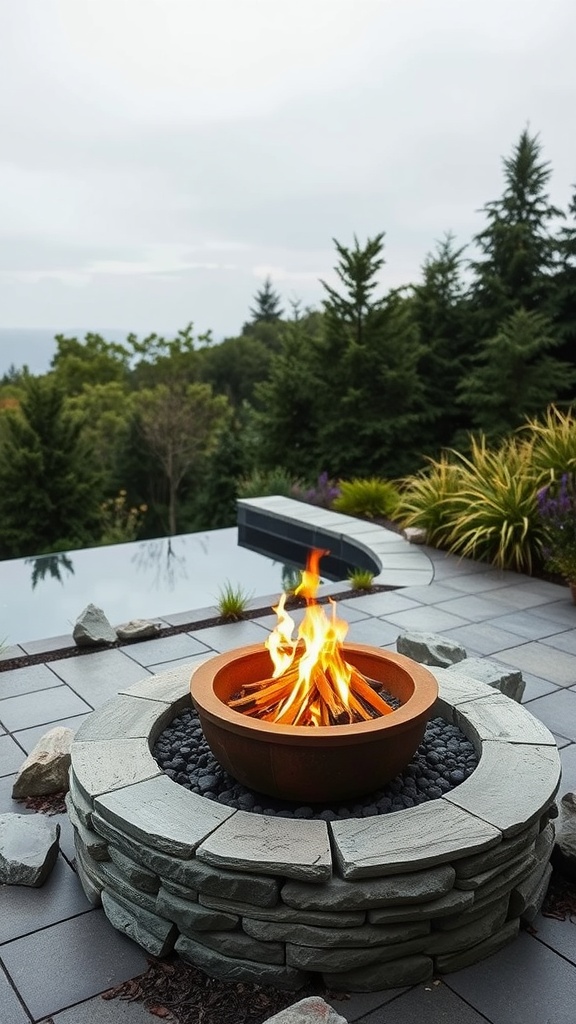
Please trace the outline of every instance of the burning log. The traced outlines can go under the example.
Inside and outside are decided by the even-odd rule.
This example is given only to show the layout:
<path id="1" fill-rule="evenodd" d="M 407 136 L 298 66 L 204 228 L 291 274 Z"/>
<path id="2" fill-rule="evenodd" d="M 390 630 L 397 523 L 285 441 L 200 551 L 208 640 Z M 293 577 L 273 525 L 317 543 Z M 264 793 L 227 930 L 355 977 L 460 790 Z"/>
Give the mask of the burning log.
<path id="1" fill-rule="evenodd" d="M 295 623 L 285 609 L 286 594 L 282 595 L 276 609 L 278 623 L 265 644 L 270 653 L 274 667 L 273 675 L 256 683 L 247 684 L 228 701 L 229 707 L 249 716 L 281 725 L 322 726 L 349 724 L 370 720 L 390 713 L 394 710 L 359 671 L 343 659 L 343 641 L 348 629 L 347 623 L 336 617 L 336 605 L 332 602 L 332 619 L 328 618 L 315 598 L 319 582 L 318 564 L 323 551 L 312 551 L 296 593 L 305 596 L 307 604 L 306 613 L 298 631 L 296 639 L 292 639 Z"/>

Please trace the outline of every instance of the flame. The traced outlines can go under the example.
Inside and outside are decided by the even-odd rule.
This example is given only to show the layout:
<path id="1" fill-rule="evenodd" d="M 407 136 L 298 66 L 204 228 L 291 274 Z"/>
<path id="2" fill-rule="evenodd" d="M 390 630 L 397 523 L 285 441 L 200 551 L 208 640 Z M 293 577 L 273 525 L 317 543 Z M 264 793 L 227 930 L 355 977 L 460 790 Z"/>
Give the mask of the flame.
<path id="1" fill-rule="evenodd" d="M 310 553 L 300 584 L 294 593 L 306 599 L 306 613 L 295 635 L 295 622 L 285 608 L 287 595 L 283 593 L 274 609 L 277 615 L 277 624 L 265 643 L 270 654 L 274 670 L 270 679 L 244 685 L 241 694 L 229 700 L 229 706 L 250 715 L 281 725 L 327 726 L 368 720 L 392 712 L 391 708 L 360 673 L 343 658 L 343 646 L 349 625 L 337 616 L 335 602 L 331 601 L 331 616 L 327 616 L 323 607 L 316 602 L 316 595 L 320 581 L 319 562 L 325 551 L 316 549 Z"/>

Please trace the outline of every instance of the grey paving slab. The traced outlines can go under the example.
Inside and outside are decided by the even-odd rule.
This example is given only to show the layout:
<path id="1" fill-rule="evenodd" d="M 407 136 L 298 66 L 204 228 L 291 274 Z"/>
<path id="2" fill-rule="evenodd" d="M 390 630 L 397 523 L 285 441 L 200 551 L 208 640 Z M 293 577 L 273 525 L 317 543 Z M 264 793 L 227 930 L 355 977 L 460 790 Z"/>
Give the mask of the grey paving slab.
<path id="1" fill-rule="evenodd" d="M 90 911 L 91 907 L 84 894 L 77 876 L 62 855 L 60 854 L 52 871 L 45 883 L 40 888 L 32 888 L 25 886 L 4 886 L 2 892 L 2 912 L 0 916 L 0 956 L 2 944 L 62 921 Z"/>
<path id="2" fill-rule="evenodd" d="M 132 1002 L 120 999 L 104 1000 L 99 995 L 51 1016 L 54 1024 L 151 1024 L 151 1015 L 142 1002 Z"/>
<path id="3" fill-rule="evenodd" d="M 495 955 L 475 965 L 449 975 L 445 980 L 448 987 L 494 1024 L 573 1024 L 576 1001 L 576 972 L 571 964 L 526 933 L 521 933 L 515 941 L 502 949 Z"/>
<path id="4" fill-rule="evenodd" d="M 520 611 L 499 615 L 485 620 L 487 624 L 495 626 L 527 640 L 537 640 L 566 631 L 569 627 L 566 623 L 556 622 L 552 619 L 545 618 L 532 611 Z"/>
<path id="5" fill-rule="evenodd" d="M 563 747 L 561 751 L 562 777 L 560 788 L 561 795 L 567 792 L 576 792 L 576 743 L 572 742 L 568 745 Z"/>
<path id="6" fill-rule="evenodd" d="M 573 742 L 571 740 L 561 736 L 557 734 L 553 734 L 557 745 L 558 749 L 562 749 L 567 746 Z M 564 776 L 564 771 L 563 774 Z"/>
<path id="7" fill-rule="evenodd" d="M 32 810 L 27 810 L 23 802 L 19 802 L 12 799 L 12 788 L 17 774 L 0 777 L 0 815 L 7 812 L 16 813 L 33 813 Z"/>
<path id="8" fill-rule="evenodd" d="M 10 735 L 5 734 L 0 736 L 0 776 L 10 775 L 18 771 L 25 758 L 22 748 L 18 745 Z"/>
<path id="9" fill-rule="evenodd" d="M 538 617 L 547 619 L 551 621 L 558 627 L 563 625 L 567 628 L 574 628 L 576 624 L 576 607 L 571 600 L 567 590 L 565 599 L 540 605 L 533 609 L 533 613 Z"/>
<path id="10" fill-rule="evenodd" d="M 10 697 L 34 692 L 43 689 L 57 686 L 62 682 L 46 664 L 39 664 L 6 671 L 0 673 L 0 700 Z"/>
<path id="11" fill-rule="evenodd" d="M 563 600 L 567 597 L 567 586 L 564 584 L 557 584 L 534 577 L 524 576 L 519 576 L 519 584 L 525 586 L 532 592 L 544 596 L 547 600 L 553 602 Z"/>
<path id="12" fill-rule="evenodd" d="M 63 649 L 76 647 L 72 634 L 68 633 L 43 639 L 21 642 L 20 645 L 27 654 L 32 655 L 54 651 Z"/>
<path id="13" fill-rule="evenodd" d="M 323 997 L 328 1004 L 350 1024 L 354 1024 L 365 1020 L 366 1015 L 376 1010 L 381 1011 L 380 1020 L 385 1021 L 384 1007 L 408 989 L 402 988 L 376 992 L 369 992 L 343 993 L 337 996 L 331 993 L 325 993 Z"/>
<path id="14" fill-rule="evenodd" d="M 576 658 L 572 655 L 556 650 L 552 652 L 549 647 L 539 642 L 528 642 L 522 645 L 503 650 L 498 653 L 498 660 L 504 663 L 535 674 L 556 684 L 563 687 L 569 687 L 576 684 Z"/>
<path id="15" fill-rule="evenodd" d="M 576 966 L 576 927 L 569 919 L 562 921 L 539 914 L 532 924 L 536 934 L 536 939 L 568 960 Z"/>
<path id="16" fill-rule="evenodd" d="M 432 575 L 432 570 L 427 569 L 395 568 L 391 569 L 384 565 L 382 573 L 375 579 L 379 584 L 386 585 L 393 587 L 422 586 L 430 582 Z"/>
<path id="17" fill-rule="evenodd" d="M 489 591 L 477 594 L 461 594 L 458 598 L 443 602 L 436 607 L 447 613 L 458 614 L 462 620 L 475 623 L 494 618 L 498 607 L 504 607 L 499 605 L 493 592 Z"/>
<path id="18" fill-rule="evenodd" d="M 552 599 L 544 594 L 532 589 L 524 583 L 522 582 L 507 587 L 501 588 L 494 595 L 494 603 L 509 611 L 516 610 L 525 610 L 531 608 L 536 609 L 541 606 L 545 606 Z"/>
<path id="19" fill-rule="evenodd" d="M 206 660 L 206 655 L 199 655 L 192 657 L 189 656 L 169 661 L 157 663 L 149 667 L 149 671 L 153 672 L 155 676 L 161 673 L 180 668 L 188 668 L 188 674 L 189 676 L 193 669 Z M 213 656 L 215 652 L 210 652 L 208 656 Z"/>
<path id="20" fill-rule="evenodd" d="M 221 653 L 236 647 L 259 643 L 263 643 L 270 631 L 252 619 L 233 623 L 208 627 L 191 635 L 198 641 L 201 642 L 204 648 Z"/>
<path id="21" fill-rule="evenodd" d="M 143 973 L 147 966 L 145 954 L 130 940 L 112 928 L 101 909 L 86 913 L 2 945 L 0 953 L 6 969 L 34 1019 L 38 1020 L 85 1000 L 117 984 Z"/>
<path id="22" fill-rule="evenodd" d="M 441 982 L 433 982 L 424 986 L 419 985 L 399 996 L 385 1006 L 384 1010 L 376 1010 L 357 1019 L 358 1024 L 422 1024 L 426 1022 L 442 1024 L 486 1024 L 486 1019 L 473 1008 Z"/>
<path id="23" fill-rule="evenodd" d="M 13 736 L 28 754 L 47 731 L 55 727 L 60 726 L 71 729 L 76 733 L 87 716 L 88 711 L 87 714 L 79 715 L 62 719 L 55 723 L 48 725 L 41 725 L 26 729 L 16 731 Z"/>
<path id="24" fill-rule="evenodd" d="M 389 622 L 385 619 L 370 618 L 363 620 L 358 620 L 351 623 L 345 640 L 350 643 L 369 644 L 380 647 L 387 645 L 395 645 L 398 636 L 401 631 L 399 627 Z"/>
<path id="25" fill-rule="evenodd" d="M 461 593 L 448 585 L 433 580 L 428 586 L 420 586 L 408 587 L 403 590 L 403 596 L 419 604 L 429 604 L 434 605 L 452 599 L 461 599 Z"/>
<path id="26" fill-rule="evenodd" d="M 158 639 L 144 641 L 119 648 L 119 652 L 129 657 L 140 666 L 147 667 L 161 662 L 165 662 L 199 654 L 205 654 L 210 647 L 209 643 L 200 640 L 186 633 L 182 633 Z"/>
<path id="27" fill-rule="evenodd" d="M 547 694 L 553 693 L 562 688 L 551 682 L 542 678 L 523 671 L 522 676 L 525 686 L 522 703 L 527 704 L 536 699 Z"/>
<path id="28" fill-rule="evenodd" d="M 30 1019 L 23 1007 L 7 977 L 1 965 L 1 956 L 0 958 L 0 1005 L 2 1013 L 2 1024 L 30 1024 Z"/>
<path id="29" fill-rule="evenodd" d="M 482 575 L 486 573 L 486 565 L 467 558 L 461 558 L 457 556 L 426 545 L 424 544 L 423 549 L 432 562 L 434 567 L 434 580 L 445 580 L 455 577 L 468 576 L 477 574 Z"/>
<path id="30" fill-rule="evenodd" d="M 449 586 L 454 589 L 467 595 L 483 593 L 489 591 L 496 591 L 511 585 L 514 579 L 504 573 L 500 573 L 496 570 L 486 571 L 486 567 L 479 564 L 471 573 L 458 572 L 456 567 L 453 575 L 451 576 Z"/>
<path id="31" fill-rule="evenodd" d="M 353 622 L 372 617 L 370 613 L 364 610 L 359 606 L 359 602 L 364 600 L 364 598 L 350 599 L 336 601 L 337 613 L 341 618 L 345 618 L 348 623 Z M 260 616 L 252 621 L 258 624 L 269 632 L 274 628 L 277 622 L 277 615 L 273 612 L 264 616 Z M 296 626 L 300 624 L 305 614 L 305 608 L 299 608 L 288 611 Z M 330 615 L 330 606 L 325 606 L 326 614 Z M 389 592 L 391 595 L 397 592 Z"/>
<path id="32" fill-rule="evenodd" d="M 25 653 L 23 648 L 17 644 L 11 644 L 3 647 L 0 651 L 0 663 L 20 657 Z"/>
<path id="33" fill-rule="evenodd" d="M 108 700 L 116 695 L 120 689 L 138 681 L 148 675 L 148 670 L 118 649 L 103 650 L 67 659 L 61 659 L 50 663 L 53 671 L 93 708 L 99 707 Z"/>
<path id="34" fill-rule="evenodd" d="M 552 648 L 557 651 L 562 651 L 576 656 L 576 629 L 570 630 L 541 639 L 543 644 Z"/>
<path id="35" fill-rule="evenodd" d="M 456 608 L 462 601 L 446 602 L 453 605 L 453 610 L 447 610 L 443 607 L 438 606 L 430 607 L 420 607 L 386 616 L 387 621 L 400 626 L 402 630 L 417 630 L 438 633 L 466 624 L 464 614 L 455 614 Z"/>
<path id="36" fill-rule="evenodd" d="M 417 607 L 419 602 L 410 599 L 401 591 L 386 591 L 351 599 L 344 599 L 339 606 L 346 609 L 346 616 L 349 610 L 359 610 L 371 616 L 384 616 L 392 612 L 402 611 Z"/>
<path id="37" fill-rule="evenodd" d="M 487 656 L 492 655 L 503 649 L 513 646 L 518 643 L 517 636 L 513 633 L 500 628 L 492 623 L 484 622 L 468 623 L 457 628 L 444 631 L 444 635 L 463 645 L 469 654 L 477 654 Z"/>
<path id="38" fill-rule="evenodd" d="M 0 720 L 8 731 L 15 731 L 29 727 L 57 722 L 64 717 L 72 717 L 78 714 L 86 713 L 91 710 L 89 705 L 67 686 L 61 685 L 48 689 L 39 690 L 35 693 L 12 697 L 0 701 Z"/>

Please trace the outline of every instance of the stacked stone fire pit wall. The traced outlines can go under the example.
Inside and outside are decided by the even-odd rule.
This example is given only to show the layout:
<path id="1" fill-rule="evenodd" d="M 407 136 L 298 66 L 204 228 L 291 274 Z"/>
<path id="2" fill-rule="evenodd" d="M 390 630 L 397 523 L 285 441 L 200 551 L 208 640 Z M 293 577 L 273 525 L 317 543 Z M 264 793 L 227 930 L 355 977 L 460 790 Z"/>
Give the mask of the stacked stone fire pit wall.
<path id="1" fill-rule="evenodd" d="M 67 803 L 75 834 L 78 873 L 89 900 L 102 906 L 111 923 L 155 956 L 175 951 L 212 976 L 298 990 L 311 972 L 321 974 L 326 984 L 360 991 L 407 985 L 475 963 L 515 938 L 522 919 L 531 920 L 547 887 L 553 839 L 554 798 L 560 778 L 560 762 L 553 735 L 527 711 L 489 687 L 436 668 L 441 693 L 435 712 L 460 726 L 481 752 L 479 766 L 467 781 L 441 798 L 394 814 L 331 823 L 254 815 L 206 800 L 177 785 L 160 771 L 149 749 L 168 722 L 189 703 L 189 670 L 184 668 L 142 681 L 91 715 L 81 727 L 72 748 L 71 787 Z"/>

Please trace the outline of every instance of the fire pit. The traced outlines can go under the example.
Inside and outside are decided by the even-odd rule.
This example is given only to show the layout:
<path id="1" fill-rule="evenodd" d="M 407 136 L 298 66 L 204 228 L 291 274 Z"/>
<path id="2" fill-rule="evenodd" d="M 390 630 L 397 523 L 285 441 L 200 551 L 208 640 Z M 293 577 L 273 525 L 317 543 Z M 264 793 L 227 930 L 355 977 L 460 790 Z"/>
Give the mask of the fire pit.
<path id="1" fill-rule="evenodd" d="M 229 707 L 227 702 L 242 684 L 255 682 L 269 675 L 270 657 L 263 645 L 253 645 L 211 658 L 194 673 L 191 683 L 191 694 L 208 744 L 220 764 L 243 784 L 260 792 L 284 799 L 317 803 L 349 798 L 372 791 L 391 779 L 408 763 L 422 739 L 427 722 L 438 693 L 437 681 L 427 669 L 398 654 L 359 645 L 347 645 L 344 649 L 346 659 L 366 676 L 383 684 L 389 692 L 400 699 L 401 706 L 391 714 L 355 724 L 311 728 L 281 725 L 248 717 Z"/>
<path id="2" fill-rule="evenodd" d="M 286 595 L 282 596 L 276 608 L 277 625 L 264 645 L 255 645 L 221 655 L 209 661 L 191 676 L 191 694 L 207 741 L 216 759 L 230 774 L 249 788 L 282 799 L 319 803 L 363 795 L 385 784 L 407 765 L 419 745 L 438 692 L 437 682 L 428 670 L 405 657 L 370 647 L 344 644 L 348 624 L 337 616 L 334 602 L 331 616 L 315 601 L 319 583 L 319 563 L 324 551 L 312 550 L 297 593 L 306 599 L 306 612 L 294 638 L 295 624 L 285 607 Z"/>

